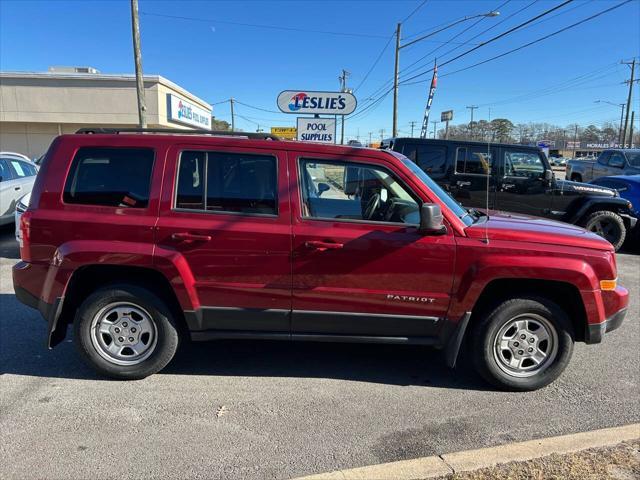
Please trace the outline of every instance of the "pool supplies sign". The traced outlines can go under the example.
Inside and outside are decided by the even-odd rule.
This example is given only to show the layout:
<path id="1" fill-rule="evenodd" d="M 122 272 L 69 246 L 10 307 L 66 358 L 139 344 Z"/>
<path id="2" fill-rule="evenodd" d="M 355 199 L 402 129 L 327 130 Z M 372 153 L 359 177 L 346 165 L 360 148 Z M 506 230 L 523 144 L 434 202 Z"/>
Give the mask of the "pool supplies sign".
<path id="1" fill-rule="evenodd" d="M 211 130 L 211 112 L 201 108 L 181 98 L 171 94 L 167 94 L 167 117 L 168 121 L 187 125 L 203 129 Z"/>
<path id="2" fill-rule="evenodd" d="M 278 96 L 277 101 L 278 108 L 284 113 L 305 114 L 330 115 L 347 115 L 355 111 L 357 104 L 356 98 L 353 94 L 346 92 L 318 92 L 310 91 L 290 90 L 281 92 Z"/>
<path id="3" fill-rule="evenodd" d="M 335 143 L 336 135 L 336 120 L 332 118 L 305 118 L 299 117 L 297 120 L 297 140 L 316 143 Z"/>

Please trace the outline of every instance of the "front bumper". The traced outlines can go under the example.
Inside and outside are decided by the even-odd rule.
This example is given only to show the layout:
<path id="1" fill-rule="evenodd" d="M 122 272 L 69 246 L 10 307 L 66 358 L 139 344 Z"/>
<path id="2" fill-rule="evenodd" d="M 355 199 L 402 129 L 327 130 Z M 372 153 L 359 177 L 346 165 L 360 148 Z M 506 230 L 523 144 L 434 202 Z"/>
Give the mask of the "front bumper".
<path id="1" fill-rule="evenodd" d="M 623 308 L 608 318 L 604 322 L 597 324 L 589 324 L 586 333 L 586 343 L 588 344 L 601 343 L 604 334 L 614 331 L 621 326 L 627 312 L 627 308 Z"/>

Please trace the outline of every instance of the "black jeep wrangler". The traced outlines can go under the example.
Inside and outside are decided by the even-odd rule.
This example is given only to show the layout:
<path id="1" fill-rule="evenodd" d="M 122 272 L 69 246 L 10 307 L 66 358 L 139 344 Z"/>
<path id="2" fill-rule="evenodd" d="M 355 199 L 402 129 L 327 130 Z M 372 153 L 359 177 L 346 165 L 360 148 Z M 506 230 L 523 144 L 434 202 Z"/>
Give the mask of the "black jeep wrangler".
<path id="1" fill-rule="evenodd" d="M 630 202 L 620 197 L 616 190 L 584 183 L 556 179 L 544 153 L 536 147 L 451 140 L 434 140 L 410 138 L 393 138 L 382 141 L 381 147 L 394 150 L 407 156 L 444 188 L 465 207 L 482 208 L 501 210 L 554 219 L 582 226 L 604 237 L 618 250 L 624 242 L 627 232 L 632 230 L 637 221 Z"/>

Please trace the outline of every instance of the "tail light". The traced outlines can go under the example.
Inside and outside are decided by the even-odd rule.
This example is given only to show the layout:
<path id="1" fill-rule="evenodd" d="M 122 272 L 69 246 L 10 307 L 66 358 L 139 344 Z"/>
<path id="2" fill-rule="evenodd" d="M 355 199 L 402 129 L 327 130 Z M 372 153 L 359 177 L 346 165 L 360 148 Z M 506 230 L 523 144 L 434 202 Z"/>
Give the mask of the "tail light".
<path id="1" fill-rule="evenodd" d="M 20 230 L 21 234 L 20 245 L 20 255 L 22 260 L 27 262 L 31 260 L 30 224 L 31 224 L 32 211 L 28 209 L 21 215 L 20 222 Z"/>

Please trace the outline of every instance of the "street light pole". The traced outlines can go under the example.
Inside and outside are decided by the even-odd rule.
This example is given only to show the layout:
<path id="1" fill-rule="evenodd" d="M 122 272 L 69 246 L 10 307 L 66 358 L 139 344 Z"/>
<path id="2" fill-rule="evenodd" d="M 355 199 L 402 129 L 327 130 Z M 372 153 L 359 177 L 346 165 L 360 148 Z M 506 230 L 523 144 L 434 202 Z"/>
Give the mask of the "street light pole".
<path id="1" fill-rule="evenodd" d="M 397 136 L 397 123 L 398 101 L 399 73 L 399 60 L 400 50 L 455 26 L 463 22 L 480 17 L 496 17 L 500 15 L 500 12 L 496 11 L 491 11 L 486 13 L 470 16 L 466 16 L 439 29 L 422 36 L 403 45 L 402 46 L 400 41 L 401 33 L 401 23 L 397 23 L 396 34 L 395 56 L 394 69 L 393 100 L 393 110 L 392 133 L 393 138 Z"/>
<path id="2" fill-rule="evenodd" d="M 147 128 L 146 117 L 146 106 L 141 55 L 139 22 L 138 7 L 138 0 L 131 0 L 131 10 L 132 30 L 134 57 L 135 67 L 136 83 L 137 101 L 139 121 L 139 128 Z"/>
<path id="3" fill-rule="evenodd" d="M 471 115 L 470 122 L 469 127 L 470 125 L 470 136 L 472 141 L 473 139 L 473 118 L 474 110 L 478 108 L 478 106 L 473 105 L 471 106 L 467 106 L 466 108 L 471 110 Z"/>
<path id="4" fill-rule="evenodd" d="M 628 97 L 626 105 L 626 113 L 625 117 L 624 128 L 622 138 L 622 144 L 621 148 L 625 148 L 627 131 L 629 120 L 629 114 L 631 109 L 631 105 L 633 86 L 634 81 L 635 65 L 635 57 L 631 63 L 631 77 L 629 81 L 629 86 Z M 628 65 L 630 62 L 623 62 Z"/>

